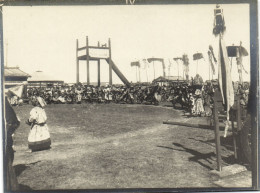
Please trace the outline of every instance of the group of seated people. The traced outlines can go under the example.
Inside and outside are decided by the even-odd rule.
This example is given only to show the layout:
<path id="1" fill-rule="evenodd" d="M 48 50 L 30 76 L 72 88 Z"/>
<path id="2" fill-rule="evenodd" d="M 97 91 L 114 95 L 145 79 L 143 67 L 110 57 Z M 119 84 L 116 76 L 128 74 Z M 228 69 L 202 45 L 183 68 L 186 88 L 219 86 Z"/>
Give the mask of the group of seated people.
<path id="1" fill-rule="evenodd" d="M 183 82 L 181 83 L 177 83 L 159 86 L 158 84 L 140 85 L 133 85 L 129 87 L 122 85 L 117 86 L 115 85 L 99 86 L 84 85 L 80 83 L 72 85 L 64 85 L 48 87 L 31 87 L 27 89 L 27 99 L 23 100 L 33 104 L 38 96 L 42 97 L 47 104 L 62 104 L 99 103 L 117 103 L 140 104 L 150 104 L 157 105 L 163 102 L 171 102 L 174 108 L 181 108 L 189 112 L 195 116 L 210 116 L 212 111 L 214 90 L 217 86 L 211 83 L 196 85 L 191 85 Z M 236 92 L 239 96 L 240 94 L 241 105 L 246 105 L 248 98 L 248 90 L 239 86 Z M 11 105 L 18 105 L 22 103 L 21 99 L 15 98 L 11 98 Z"/>

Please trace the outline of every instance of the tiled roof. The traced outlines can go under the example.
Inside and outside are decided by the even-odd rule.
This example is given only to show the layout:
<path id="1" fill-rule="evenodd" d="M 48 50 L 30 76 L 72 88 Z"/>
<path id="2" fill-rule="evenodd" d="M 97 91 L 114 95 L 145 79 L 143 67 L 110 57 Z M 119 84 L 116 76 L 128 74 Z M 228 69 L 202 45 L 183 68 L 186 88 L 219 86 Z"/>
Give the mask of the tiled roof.
<path id="1" fill-rule="evenodd" d="M 7 77 L 31 77 L 30 75 L 26 73 L 19 69 L 19 67 L 4 67 L 4 76 Z"/>
<path id="2" fill-rule="evenodd" d="M 45 73 L 41 71 L 37 71 L 33 73 L 31 77 L 31 78 L 28 79 L 28 82 L 44 82 L 44 81 L 48 82 L 52 81 L 50 82 L 58 82 L 63 80 L 58 80 L 53 77 L 52 77 L 48 74 Z"/>

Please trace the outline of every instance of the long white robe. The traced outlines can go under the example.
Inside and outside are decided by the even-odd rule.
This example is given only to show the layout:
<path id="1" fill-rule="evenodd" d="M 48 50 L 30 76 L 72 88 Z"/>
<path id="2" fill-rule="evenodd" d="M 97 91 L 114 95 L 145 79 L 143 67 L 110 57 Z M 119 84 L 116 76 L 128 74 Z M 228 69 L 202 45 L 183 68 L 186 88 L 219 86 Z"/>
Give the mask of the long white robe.
<path id="1" fill-rule="evenodd" d="M 40 107 L 35 107 L 31 110 L 30 115 L 29 122 L 32 123 L 32 127 L 29 134 L 28 139 L 28 145 L 30 149 L 34 150 L 38 150 L 45 149 L 49 148 L 51 143 L 49 130 L 47 124 L 46 125 L 47 117 L 44 109 Z"/>

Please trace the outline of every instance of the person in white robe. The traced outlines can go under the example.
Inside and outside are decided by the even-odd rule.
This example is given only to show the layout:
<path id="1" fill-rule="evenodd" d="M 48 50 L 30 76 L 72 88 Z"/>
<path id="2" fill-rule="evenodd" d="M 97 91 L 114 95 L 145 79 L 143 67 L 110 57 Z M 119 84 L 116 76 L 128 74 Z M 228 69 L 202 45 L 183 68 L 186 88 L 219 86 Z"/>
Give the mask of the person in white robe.
<path id="1" fill-rule="evenodd" d="M 49 130 L 47 124 L 46 125 L 47 117 L 44 108 L 46 105 L 45 101 L 40 97 L 37 97 L 37 102 L 35 107 L 31 110 L 29 119 L 27 120 L 27 124 L 31 126 L 31 129 L 29 133 L 28 140 L 28 147 L 33 151 L 31 152 L 36 151 L 48 149 L 50 148 L 51 142 Z"/>

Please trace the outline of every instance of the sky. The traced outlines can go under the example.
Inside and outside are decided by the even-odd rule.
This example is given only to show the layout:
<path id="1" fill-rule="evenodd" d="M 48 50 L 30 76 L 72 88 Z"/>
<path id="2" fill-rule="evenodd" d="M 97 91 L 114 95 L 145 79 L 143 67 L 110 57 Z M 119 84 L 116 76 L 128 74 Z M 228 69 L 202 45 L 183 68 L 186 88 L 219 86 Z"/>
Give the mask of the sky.
<path id="1" fill-rule="evenodd" d="M 168 72 L 169 59 L 180 57 L 184 54 L 188 54 L 190 65 L 190 76 L 194 77 L 197 71 L 206 81 L 209 77 L 209 67 L 207 53 L 209 45 L 212 45 L 216 56 L 218 56 L 218 39 L 212 34 L 214 18 L 214 11 L 215 5 L 211 4 L 195 5 L 131 5 L 83 6 L 3 6 L 3 23 L 5 64 L 9 66 L 16 66 L 30 74 L 38 70 L 45 72 L 56 79 L 63 80 L 68 83 L 76 82 L 76 39 L 78 39 L 80 47 L 85 45 L 87 35 L 90 45 L 97 45 L 98 40 L 102 44 L 107 43 L 111 37 L 112 53 L 112 60 L 129 81 L 136 82 L 136 68 L 130 66 L 131 62 L 151 57 L 165 58 L 166 76 L 178 75 L 178 70 L 176 62 L 172 61 L 173 65 Z M 226 25 L 226 31 L 224 38 L 226 45 L 238 45 L 242 40 L 242 46 L 246 48 L 250 55 L 250 37 L 249 4 L 226 4 L 220 6 L 223 8 Z M 162 64 L 155 61 L 155 77 L 152 63 L 147 69 L 140 68 L 141 81 L 151 81 L 155 78 L 163 75 Z M 90 82 L 97 82 L 97 65 L 96 61 L 90 61 Z M 101 64 L 101 82 L 108 82 L 108 64 L 102 59 Z M 250 81 L 250 57 L 243 57 L 243 64 L 249 74 L 243 73 L 244 80 Z M 86 61 L 80 61 L 80 82 L 86 82 Z M 234 81 L 238 80 L 238 76 L 235 57 L 232 61 L 232 77 Z M 206 59 L 198 60 L 198 70 L 196 61 L 193 61 L 192 55 L 198 52 L 202 53 Z M 113 72 L 113 83 L 121 83 L 120 79 Z M 182 76 L 182 63 L 179 63 L 179 75 Z M 218 78 L 216 73 L 212 78 Z"/>

